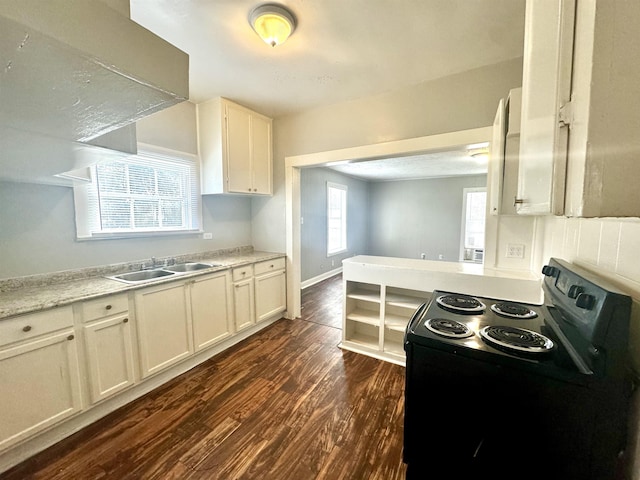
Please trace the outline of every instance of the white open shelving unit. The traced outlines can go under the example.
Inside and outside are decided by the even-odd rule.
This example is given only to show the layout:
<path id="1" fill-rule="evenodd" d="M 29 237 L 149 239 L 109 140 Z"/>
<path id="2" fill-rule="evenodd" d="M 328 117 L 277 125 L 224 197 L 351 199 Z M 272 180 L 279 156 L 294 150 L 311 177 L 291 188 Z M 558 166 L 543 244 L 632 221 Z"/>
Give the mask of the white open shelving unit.
<path id="1" fill-rule="evenodd" d="M 411 317 L 417 308 L 429 298 L 430 292 L 419 291 L 379 284 L 367 283 L 356 281 L 344 280 L 344 292 L 345 290 L 343 339 L 340 346 L 344 349 L 369 355 L 401 365 L 405 365 L 405 353 L 403 347 L 404 332 Z"/>

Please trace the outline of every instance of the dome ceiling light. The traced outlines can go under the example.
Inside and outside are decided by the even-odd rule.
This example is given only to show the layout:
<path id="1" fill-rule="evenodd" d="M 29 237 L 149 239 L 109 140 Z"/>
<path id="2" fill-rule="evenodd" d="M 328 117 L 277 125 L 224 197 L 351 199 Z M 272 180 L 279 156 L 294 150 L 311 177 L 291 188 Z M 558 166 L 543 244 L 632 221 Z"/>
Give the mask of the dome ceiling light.
<path id="1" fill-rule="evenodd" d="M 289 36 L 293 33 L 296 25 L 295 20 L 291 12 L 279 5 L 271 4 L 267 4 L 256 7 L 250 14 L 249 21 L 252 27 L 264 42 L 274 47 L 285 42 Z"/>

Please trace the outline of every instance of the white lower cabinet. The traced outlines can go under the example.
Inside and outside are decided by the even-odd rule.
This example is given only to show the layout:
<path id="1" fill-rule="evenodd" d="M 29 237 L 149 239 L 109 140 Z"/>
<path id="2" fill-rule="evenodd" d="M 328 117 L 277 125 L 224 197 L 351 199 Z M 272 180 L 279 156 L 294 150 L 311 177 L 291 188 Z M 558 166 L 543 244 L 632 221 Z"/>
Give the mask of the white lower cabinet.
<path id="1" fill-rule="evenodd" d="M 81 410 L 82 404 L 78 355 L 76 347 L 76 339 L 73 328 L 73 315 L 71 306 L 44 312 L 17 317 L 0 322 L 0 384 L 4 393 L 0 397 L 0 451 L 57 423 Z"/>
<path id="2" fill-rule="evenodd" d="M 189 297 L 193 327 L 194 343 L 196 351 L 206 348 L 230 336 L 232 332 L 231 318 L 231 301 L 232 295 L 230 277 L 227 271 L 220 273 L 201 277 L 189 282 Z"/>
<path id="3" fill-rule="evenodd" d="M 233 276 L 234 286 L 233 290 L 235 330 L 240 331 L 255 324 L 254 286 L 253 271 L 253 265 L 248 266 L 233 268 Z"/>
<path id="4" fill-rule="evenodd" d="M 286 310 L 286 284 L 285 261 L 284 257 L 272 260 L 256 263 L 254 267 L 255 312 L 257 322 L 270 318 L 273 316 Z"/>
<path id="5" fill-rule="evenodd" d="M 85 347 L 89 379 L 89 387 L 92 403 L 97 402 L 114 394 L 132 385 L 135 380 L 131 325 L 128 313 L 124 313 L 88 324 L 84 326 Z"/>
<path id="6" fill-rule="evenodd" d="M 128 295 L 124 293 L 99 298 L 94 300 L 86 301 L 80 304 L 80 317 L 83 324 L 83 330 L 88 378 L 88 385 L 91 402 L 95 403 L 119 392 L 134 384 L 135 378 L 132 329 L 129 313 Z"/>
<path id="7" fill-rule="evenodd" d="M 234 307 L 236 331 L 244 329 L 258 322 L 266 320 L 286 310 L 286 281 L 285 258 L 277 258 L 242 267 L 233 268 L 234 294 Z"/>
<path id="8" fill-rule="evenodd" d="M 192 355 L 194 351 L 190 310 L 184 282 L 177 282 L 138 290 L 135 294 L 136 324 L 137 322 L 141 373 L 143 378 L 162 370 Z"/>

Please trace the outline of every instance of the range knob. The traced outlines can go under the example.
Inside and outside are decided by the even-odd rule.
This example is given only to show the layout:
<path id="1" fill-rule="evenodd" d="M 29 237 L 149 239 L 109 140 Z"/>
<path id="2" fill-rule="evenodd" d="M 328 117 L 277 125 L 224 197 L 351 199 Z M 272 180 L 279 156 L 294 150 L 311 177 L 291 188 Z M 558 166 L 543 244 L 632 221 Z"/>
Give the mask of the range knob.
<path id="1" fill-rule="evenodd" d="M 579 294 L 581 294 L 584 290 L 584 288 L 578 285 L 571 285 L 568 290 L 567 294 L 569 298 L 573 299 L 577 298 Z"/>
<path id="2" fill-rule="evenodd" d="M 593 295 L 581 293 L 577 297 L 575 303 L 577 307 L 587 310 L 591 310 L 595 303 L 595 298 Z"/>
<path id="3" fill-rule="evenodd" d="M 559 272 L 558 268 L 552 266 L 546 265 L 542 267 L 542 273 L 546 276 L 556 277 L 557 276 Z"/>

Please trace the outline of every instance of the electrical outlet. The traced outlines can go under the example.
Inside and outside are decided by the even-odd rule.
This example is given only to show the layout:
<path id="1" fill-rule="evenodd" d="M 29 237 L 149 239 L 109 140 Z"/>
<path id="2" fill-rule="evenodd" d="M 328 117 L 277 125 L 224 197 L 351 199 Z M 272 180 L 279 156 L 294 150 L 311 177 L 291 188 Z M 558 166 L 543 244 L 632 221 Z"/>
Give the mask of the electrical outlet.
<path id="1" fill-rule="evenodd" d="M 203 233 L 203 239 L 211 240 L 213 238 L 212 233 Z"/>
<path id="2" fill-rule="evenodd" d="M 524 257 L 525 244 L 507 244 L 507 248 L 506 255 L 507 258 L 518 258 L 523 259 Z"/>

